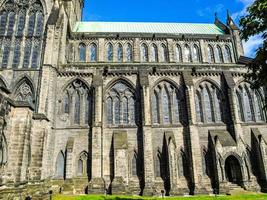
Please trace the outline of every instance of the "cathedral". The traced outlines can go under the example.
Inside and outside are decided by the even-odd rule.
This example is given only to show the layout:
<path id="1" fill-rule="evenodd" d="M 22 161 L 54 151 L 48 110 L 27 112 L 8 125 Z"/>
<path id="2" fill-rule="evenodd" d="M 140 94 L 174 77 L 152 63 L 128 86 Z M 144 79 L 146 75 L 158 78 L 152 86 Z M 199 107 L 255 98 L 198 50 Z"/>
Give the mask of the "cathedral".
<path id="1" fill-rule="evenodd" d="M 262 106 L 266 104 L 266 89 L 253 89 L 249 81 L 244 79 L 244 75 L 247 71 L 246 65 L 252 60 L 244 56 L 239 30 L 229 14 L 225 24 L 216 15 L 214 23 L 207 24 L 181 23 L 87 22 L 81 20 L 84 0 L 0 0 L 0 199 L 24 199 L 28 195 L 34 199 L 47 200 L 50 193 L 77 194 L 120 194 L 153 196 L 151 195 L 226 194 L 236 189 L 267 192 L 267 132 L 266 113 Z"/>

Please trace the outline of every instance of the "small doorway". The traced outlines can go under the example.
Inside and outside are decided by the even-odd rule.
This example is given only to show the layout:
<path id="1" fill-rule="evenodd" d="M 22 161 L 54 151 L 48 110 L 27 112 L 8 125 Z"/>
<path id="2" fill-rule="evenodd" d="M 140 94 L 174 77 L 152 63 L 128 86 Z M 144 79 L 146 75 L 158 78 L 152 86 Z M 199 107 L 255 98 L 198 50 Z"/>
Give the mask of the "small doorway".
<path id="1" fill-rule="evenodd" d="M 242 173 L 240 164 L 238 160 L 235 156 L 230 156 L 226 159 L 225 164 L 225 173 L 227 181 L 231 182 L 232 183 L 237 184 L 241 186 L 242 186 Z"/>

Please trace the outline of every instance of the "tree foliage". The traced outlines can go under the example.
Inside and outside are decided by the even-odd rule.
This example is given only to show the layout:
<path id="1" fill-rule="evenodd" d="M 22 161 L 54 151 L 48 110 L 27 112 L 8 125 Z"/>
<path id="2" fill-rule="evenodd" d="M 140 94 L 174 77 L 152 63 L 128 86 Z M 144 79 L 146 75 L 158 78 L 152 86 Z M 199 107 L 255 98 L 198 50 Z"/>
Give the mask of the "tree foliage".
<path id="1" fill-rule="evenodd" d="M 256 56 L 251 63 L 248 64 L 249 71 L 246 78 L 253 80 L 253 86 L 256 88 L 263 86 L 267 86 L 267 0 L 255 0 L 251 6 L 247 8 L 247 15 L 246 15 L 240 19 L 241 31 L 241 37 L 246 41 L 252 36 L 261 35 L 263 42 L 261 46 L 257 49 Z"/>

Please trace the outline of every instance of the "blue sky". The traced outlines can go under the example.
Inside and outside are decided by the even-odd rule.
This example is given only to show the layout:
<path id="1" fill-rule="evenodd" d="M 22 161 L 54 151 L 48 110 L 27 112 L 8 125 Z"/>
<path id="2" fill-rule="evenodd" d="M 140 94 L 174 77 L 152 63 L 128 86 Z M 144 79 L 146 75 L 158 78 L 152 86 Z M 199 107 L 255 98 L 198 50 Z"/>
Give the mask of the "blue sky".
<path id="1" fill-rule="evenodd" d="M 220 19 L 225 23 L 226 17 L 226 11 L 228 8 L 236 22 L 238 22 L 239 17 L 245 13 L 245 8 L 253 2 L 253 0 L 188 0 L 184 1 L 178 0 L 117 0 L 113 1 L 109 0 L 85 0 L 83 14 L 83 21 L 117 21 L 122 22 L 126 21 L 133 22 L 177 22 L 200 23 L 214 23 L 214 13 L 217 12 Z M 253 56 L 255 49 L 260 42 L 260 38 L 256 36 L 244 45 L 246 55 Z"/>

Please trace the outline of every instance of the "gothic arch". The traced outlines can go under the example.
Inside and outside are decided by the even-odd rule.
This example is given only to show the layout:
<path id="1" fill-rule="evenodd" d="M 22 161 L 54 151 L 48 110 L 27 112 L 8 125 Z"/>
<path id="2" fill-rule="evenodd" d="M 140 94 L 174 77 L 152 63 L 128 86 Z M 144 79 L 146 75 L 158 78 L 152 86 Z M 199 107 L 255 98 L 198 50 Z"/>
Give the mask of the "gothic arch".
<path id="1" fill-rule="evenodd" d="M 2 134 L 1 132 L 0 139 L 0 166 L 5 165 L 7 163 L 8 159 L 8 145 L 6 139 L 3 132 Z"/>
<path id="2" fill-rule="evenodd" d="M 65 156 L 66 156 L 62 150 L 60 150 L 56 158 L 55 166 L 55 170 L 54 177 L 60 179 L 65 179 L 66 158 Z"/>
<path id="3" fill-rule="evenodd" d="M 5 89 L 9 90 L 8 84 L 5 78 L 1 75 L 0 76 L 0 86 L 5 88 Z"/>
<path id="4" fill-rule="evenodd" d="M 35 99 L 35 89 L 33 84 L 30 78 L 26 75 L 22 78 L 14 85 L 13 90 L 13 96 L 15 100 L 22 101 L 28 101 L 30 103 L 34 103 Z"/>
<path id="5" fill-rule="evenodd" d="M 81 77 L 76 77 L 72 78 L 65 83 L 61 89 L 61 91 L 65 91 L 70 84 L 77 80 L 81 81 L 84 85 L 85 84 L 88 89 L 90 89 L 91 88 L 87 81 Z"/>
<path id="6" fill-rule="evenodd" d="M 76 159 L 76 174 L 79 176 L 86 176 L 88 175 L 89 167 L 90 167 L 89 164 L 89 156 L 88 154 L 85 150 L 78 154 L 78 155 Z"/>
<path id="7" fill-rule="evenodd" d="M 121 82 L 128 86 L 131 91 L 135 94 L 136 92 L 135 86 L 128 78 L 124 77 L 120 77 L 116 78 L 110 81 L 107 85 L 104 90 L 106 94 L 117 82 Z"/>

